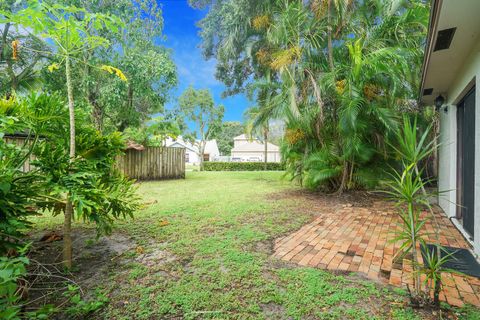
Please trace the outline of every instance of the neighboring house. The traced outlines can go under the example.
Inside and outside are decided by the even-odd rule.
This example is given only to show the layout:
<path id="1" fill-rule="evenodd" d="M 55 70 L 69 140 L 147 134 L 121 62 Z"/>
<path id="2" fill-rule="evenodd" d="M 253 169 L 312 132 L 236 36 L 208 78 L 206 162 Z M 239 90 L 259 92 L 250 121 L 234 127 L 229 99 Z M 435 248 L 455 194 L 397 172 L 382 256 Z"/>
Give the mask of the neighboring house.
<path id="1" fill-rule="evenodd" d="M 480 88 L 480 20 L 478 16 L 480 9 L 480 0 L 433 0 L 432 5 L 430 22 L 425 54 L 421 87 L 421 100 L 423 104 L 436 106 L 440 116 L 439 177 L 439 204 L 454 223 L 472 242 L 476 253 L 480 255 Z"/>
<path id="2" fill-rule="evenodd" d="M 247 138 L 245 134 L 243 134 L 234 138 L 234 146 L 231 152 L 231 161 L 264 161 L 265 151 L 265 146 L 263 142 L 256 139 L 251 139 Z M 281 160 L 279 146 L 267 142 L 267 162 L 280 162 Z"/>
<path id="3" fill-rule="evenodd" d="M 198 142 L 194 145 L 187 141 L 184 141 L 180 136 L 177 140 L 167 139 L 166 144 L 167 147 L 172 147 L 185 148 L 185 162 L 192 164 L 200 164 L 200 158 L 198 146 Z M 214 161 L 220 154 L 216 140 L 210 140 L 206 142 L 204 153 L 204 161 Z"/>

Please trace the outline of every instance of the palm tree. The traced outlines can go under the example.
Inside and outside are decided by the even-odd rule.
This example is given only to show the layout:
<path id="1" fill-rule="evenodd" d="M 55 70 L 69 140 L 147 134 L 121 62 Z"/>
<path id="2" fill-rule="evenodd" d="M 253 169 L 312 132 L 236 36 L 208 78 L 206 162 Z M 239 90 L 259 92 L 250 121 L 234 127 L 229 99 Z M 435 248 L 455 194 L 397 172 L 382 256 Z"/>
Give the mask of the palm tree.
<path id="1" fill-rule="evenodd" d="M 270 119 L 282 118 L 286 123 L 288 137 L 282 147 L 282 157 L 291 169 L 292 177 L 311 187 L 322 187 L 326 190 L 339 192 L 373 184 L 377 181 L 386 161 L 390 161 L 386 140 L 395 132 L 399 122 L 397 113 L 417 91 L 418 85 L 416 78 L 421 62 L 421 44 L 425 35 L 428 13 L 426 6 L 421 0 L 400 1 L 394 0 L 313 0 L 307 1 L 273 1 L 216 3 L 209 14 L 203 31 L 207 56 L 215 54 L 220 62 L 219 73 L 232 90 L 240 90 L 242 83 L 253 79 L 249 88 L 256 92 L 257 108 L 253 123 L 264 124 Z M 242 14 L 229 16 L 225 19 L 218 19 L 228 6 L 242 6 Z M 276 84 L 272 86 L 263 85 L 269 82 Z M 242 76 L 237 76 L 240 69 Z"/>

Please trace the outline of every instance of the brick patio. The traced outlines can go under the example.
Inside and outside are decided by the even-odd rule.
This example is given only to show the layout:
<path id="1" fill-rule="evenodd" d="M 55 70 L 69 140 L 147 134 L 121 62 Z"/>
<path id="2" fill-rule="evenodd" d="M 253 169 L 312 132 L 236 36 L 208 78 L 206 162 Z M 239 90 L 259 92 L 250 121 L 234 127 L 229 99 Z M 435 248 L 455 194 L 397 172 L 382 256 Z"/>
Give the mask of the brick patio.
<path id="1" fill-rule="evenodd" d="M 411 265 L 406 259 L 402 262 L 394 262 L 393 257 L 401 244 L 388 241 L 395 238 L 394 231 L 398 229 L 399 220 L 394 207 L 391 203 L 379 200 L 366 207 L 355 207 L 349 204 L 329 211 L 317 213 L 314 220 L 297 231 L 287 236 L 276 240 L 274 257 L 301 265 L 331 270 L 342 270 L 363 273 L 369 278 L 400 287 L 405 287 L 412 282 L 409 272 Z M 441 300 L 455 306 L 462 306 L 465 302 L 480 307 L 480 280 L 476 278 L 456 275 L 444 275 L 444 287 L 440 296 Z M 436 219 L 440 226 L 440 241 L 442 245 L 461 248 L 470 248 L 469 244 L 465 241 L 460 233 L 445 216 L 436 210 Z M 427 242 L 433 243 L 435 238 L 433 234 L 433 221 L 428 221 L 425 227 L 427 233 L 432 233 L 428 238 Z M 421 256 L 419 252 L 419 258 L 421 262 Z"/>

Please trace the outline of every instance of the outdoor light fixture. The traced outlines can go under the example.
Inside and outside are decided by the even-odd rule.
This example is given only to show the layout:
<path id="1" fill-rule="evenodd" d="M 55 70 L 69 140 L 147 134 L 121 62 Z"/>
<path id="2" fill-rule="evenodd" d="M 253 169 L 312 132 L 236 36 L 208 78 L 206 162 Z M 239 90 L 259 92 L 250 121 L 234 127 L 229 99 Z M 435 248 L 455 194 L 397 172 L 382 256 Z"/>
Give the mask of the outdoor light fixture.
<path id="1" fill-rule="evenodd" d="M 441 95 L 440 95 L 436 97 L 434 101 L 435 109 L 438 112 L 445 102 L 445 98 Z"/>

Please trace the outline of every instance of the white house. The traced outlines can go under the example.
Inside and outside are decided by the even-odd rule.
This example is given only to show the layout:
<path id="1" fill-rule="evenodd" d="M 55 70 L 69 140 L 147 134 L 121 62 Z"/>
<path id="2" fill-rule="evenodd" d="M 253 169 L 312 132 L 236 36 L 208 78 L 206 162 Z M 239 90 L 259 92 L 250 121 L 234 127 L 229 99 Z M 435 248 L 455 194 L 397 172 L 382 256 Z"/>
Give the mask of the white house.
<path id="1" fill-rule="evenodd" d="M 200 162 L 198 144 L 198 140 L 195 145 L 187 141 L 184 141 L 180 136 L 177 140 L 167 139 L 166 146 L 171 147 L 185 148 L 185 162 L 192 164 L 199 164 Z M 214 161 L 220 154 L 216 140 L 210 140 L 206 142 L 204 154 L 204 161 Z"/>
<path id="2" fill-rule="evenodd" d="M 444 192 L 439 195 L 439 204 L 454 223 L 472 243 L 476 253 L 480 255 L 480 85 L 480 20 L 478 16 L 480 12 L 480 0 L 433 0 L 421 82 L 421 101 L 427 105 L 435 105 L 440 115 L 439 179 L 439 191 Z"/>
<path id="3" fill-rule="evenodd" d="M 234 138 L 234 146 L 231 151 L 231 157 L 232 161 L 264 161 L 265 151 L 265 145 L 263 142 L 256 139 L 250 140 L 252 139 L 247 138 L 245 134 L 243 134 Z M 281 160 L 279 147 L 271 143 L 267 142 L 267 162 L 280 162 Z"/>

